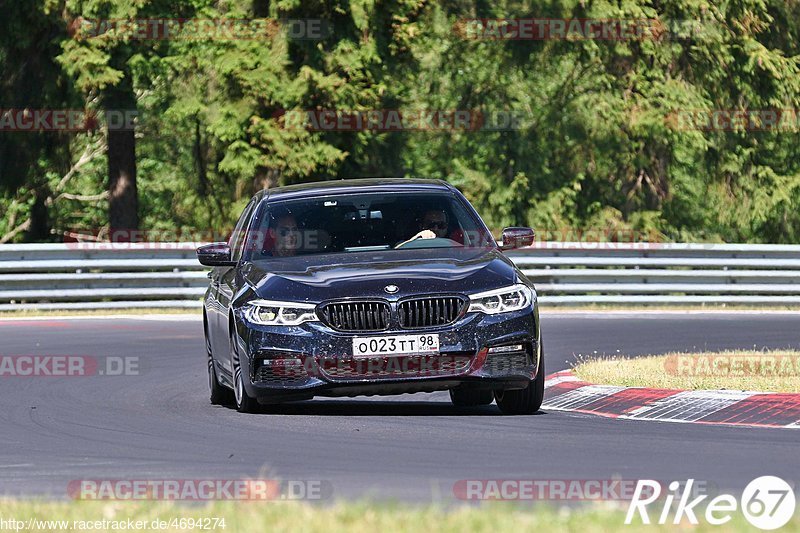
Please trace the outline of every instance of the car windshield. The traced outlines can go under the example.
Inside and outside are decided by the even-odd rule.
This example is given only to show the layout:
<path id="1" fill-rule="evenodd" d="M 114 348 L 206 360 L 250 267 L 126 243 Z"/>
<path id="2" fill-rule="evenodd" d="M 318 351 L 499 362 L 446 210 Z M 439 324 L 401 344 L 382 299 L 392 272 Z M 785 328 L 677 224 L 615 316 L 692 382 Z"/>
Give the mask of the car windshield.
<path id="1" fill-rule="evenodd" d="M 257 227 L 249 231 L 247 249 L 251 261 L 266 257 L 280 257 L 373 251 L 403 250 L 425 248 L 494 247 L 494 241 L 479 219 L 464 201 L 449 193 L 415 193 L 332 195 L 301 199 L 269 202 L 256 223 Z"/>

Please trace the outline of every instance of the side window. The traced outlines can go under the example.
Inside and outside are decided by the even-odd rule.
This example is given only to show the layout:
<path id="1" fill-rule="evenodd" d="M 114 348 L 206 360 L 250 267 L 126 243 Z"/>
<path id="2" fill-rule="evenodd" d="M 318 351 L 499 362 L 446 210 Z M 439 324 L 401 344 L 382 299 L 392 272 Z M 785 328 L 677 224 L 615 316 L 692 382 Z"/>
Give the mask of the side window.
<path id="1" fill-rule="evenodd" d="M 243 243 L 246 235 L 250 219 L 256 202 L 253 198 L 243 212 L 230 238 L 229 245 L 231 248 L 233 260 L 237 261 L 241 258 L 242 254 Z"/>
<path id="2" fill-rule="evenodd" d="M 269 244 L 270 240 L 268 229 L 269 223 L 268 208 L 266 202 L 262 202 L 254 205 L 250 219 L 250 230 L 246 232 L 246 238 L 242 247 L 242 260 L 247 261 L 253 260 L 253 256 L 260 257 L 265 249 Z"/>

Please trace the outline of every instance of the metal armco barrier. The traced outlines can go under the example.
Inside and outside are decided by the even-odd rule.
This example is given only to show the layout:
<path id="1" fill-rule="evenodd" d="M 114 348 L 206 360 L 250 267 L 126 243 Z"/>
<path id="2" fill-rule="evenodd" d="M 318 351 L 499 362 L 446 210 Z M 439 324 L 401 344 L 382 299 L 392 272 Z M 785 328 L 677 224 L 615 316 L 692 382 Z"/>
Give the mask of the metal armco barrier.
<path id="1" fill-rule="evenodd" d="M 541 242 L 532 247 L 508 254 L 536 285 L 542 305 L 579 306 L 594 304 L 712 304 L 800 306 L 800 245 L 668 244 L 560 242 Z M 206 269 L 195 258 L 195 243 L 89 244 L 62 244 L 0 245 L 0 310 L 42 309 L 199 308 L 208 282 Z"/>

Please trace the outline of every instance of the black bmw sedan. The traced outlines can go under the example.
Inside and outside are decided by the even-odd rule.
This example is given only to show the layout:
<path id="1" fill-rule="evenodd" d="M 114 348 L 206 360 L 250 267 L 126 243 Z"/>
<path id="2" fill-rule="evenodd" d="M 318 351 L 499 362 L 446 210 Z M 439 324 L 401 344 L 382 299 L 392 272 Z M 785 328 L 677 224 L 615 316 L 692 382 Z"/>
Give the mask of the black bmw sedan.
<path id="1" fill-rule="evenodd" d="M 535 288 L 502 251 L 532 244 L 535 235 L 530 228 L 505 228 L 499 247 L 473 207 L 457 189 L 442 181 L 401 179 L 370 179 L 337 181 L 282 187 L 260 192 L 248 203 L 228 243 L 214 243 L 197 249 L 200 263 L 213 267 L 204 303 L 204 323 L 212 404 L 234 403 L 240 412 L 256 412 L 262 405 L 309 399 L 315 396 L 387 395 L 448 390 L 455 406 L 487 405 L 494 400 L 504 414 L 532 414 L 543 403 L 544 361 Z"/>

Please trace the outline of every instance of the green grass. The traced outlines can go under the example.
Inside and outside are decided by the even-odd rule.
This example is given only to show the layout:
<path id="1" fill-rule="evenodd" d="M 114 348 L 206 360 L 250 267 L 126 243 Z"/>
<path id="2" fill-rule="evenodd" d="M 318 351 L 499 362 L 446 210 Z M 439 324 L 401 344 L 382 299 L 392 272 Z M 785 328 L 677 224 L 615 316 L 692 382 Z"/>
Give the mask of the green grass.
<path id="1" fill-rule="evenodd" d="M 573 370 L 578 377 L 590 383 L 622 386 L 690 390 L 737 390 L 800 393 L 800 352 L 787 350 L 777 351 L 735 351 L 692 353 L 672 353 L 664 355 L 631 358 L 617 357 L 607 359 L 589 358 L 580 360 Z M 772 368 L 763 364 L 766 359 L 782 356 L 783 364 L 778 363 Z M 712 366 L 715 360 L 724 362 L 716 369 Z"/>
<path id="2" fill-rule="evenodd" d="M 82 521 L 140 519 L 149 525 L 144 531 L 153 531 L 149 526 L 153 520 L 225 518 L 225 529 L 217 528 L 218 532 L 289 532 L 299 531 L 313 533 L 345 532 L 351 533 L 441 531 L 457 533 L 465 532 L 528 531 L 560 531 L 596 533 L 620 530 L 639 532 L 686 530 L 689 525 L 675 526 L 642 525 L 636 517 L 632 525 L 624 526 L 625 509 L 613 509 L 606 506 L 591 506 L 556 509 L 540 505 L 535 506 L 514 504 L 506 502 L 471 506 L 463 505 L 446 509 L 436 506 L 414 506 L 402 504 L 370 503 L 335 503 L 328 505 L 310 505 L 305 503 L 217 502 L 206 505 L 191 505 L 166 502 L 96 502 L 80 501 L 60 502 L 0 500 L 0 519 L 12 518 L 23 521 L 28 519 Z M 724 528 L 703 524 L 702 516 L 700 526 L 690 528 L 692 532 L 755 531 L 738 511 Z M 782 531 L 800 531 L 800 518 L 796 516 Z M 650 520 L 657 520 L 658 510 L 652 510 Z M 58 531 L 58 528 L 44 528 L 36 531 Z M 160 531 L 181 531 L 181 528 L 167 528 Z"/>

